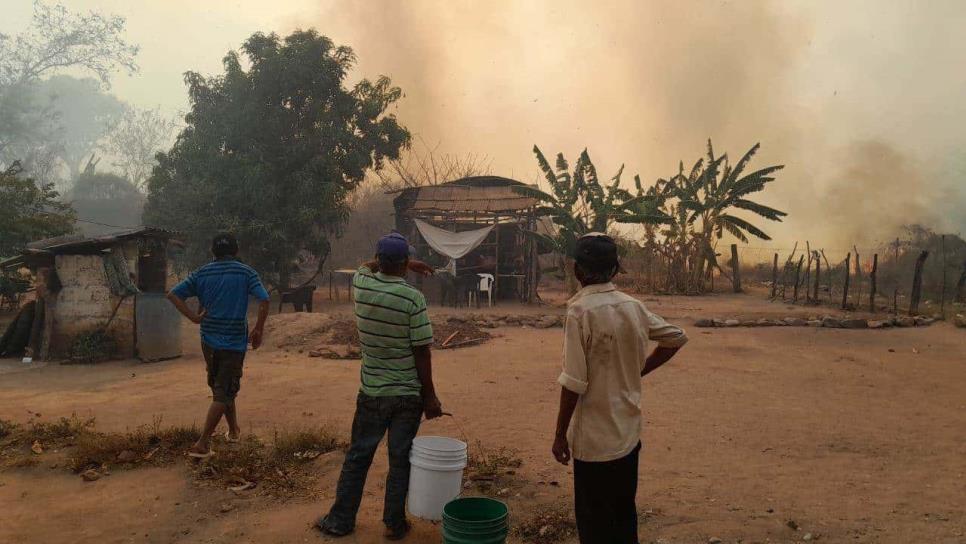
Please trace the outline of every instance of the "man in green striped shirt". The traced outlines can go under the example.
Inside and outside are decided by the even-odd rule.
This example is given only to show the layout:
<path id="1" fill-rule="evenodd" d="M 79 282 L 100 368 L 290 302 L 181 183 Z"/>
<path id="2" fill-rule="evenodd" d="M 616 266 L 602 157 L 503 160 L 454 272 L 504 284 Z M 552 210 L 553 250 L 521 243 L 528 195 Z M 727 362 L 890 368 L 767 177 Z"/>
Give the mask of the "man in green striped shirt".
<path id="1" fill-rule="evenodd" d="M 430 420 L 443 414 L 432 381 L 430 346 L 434 340 L 424 295 L 406 282 L 404 277 L 408 269 L 423 274 L 432 274 L 432 268 L 418 261 L 409 259 L 409 244 L 401 234 L 391 233 L 378 241 L 376 260 L 362 266 L 353 277 L 355 312 L 362 352 L 361 383 L 352 429 L 352 443 L 346 456 L 338 484 L 335 501 L 328 514 L 317 525 L 328 536 L 343 536 L 353 532 L 367 474 L 376 450 L 384 435 L 388 433 L 389 472 L 387 476 L 383 520 L 386 526 L 386 537 L 393 541 L 403 538 L 410 528 L 405 515 L 405 505 L 410 473 L 409 453 L 423 414 Z"/>

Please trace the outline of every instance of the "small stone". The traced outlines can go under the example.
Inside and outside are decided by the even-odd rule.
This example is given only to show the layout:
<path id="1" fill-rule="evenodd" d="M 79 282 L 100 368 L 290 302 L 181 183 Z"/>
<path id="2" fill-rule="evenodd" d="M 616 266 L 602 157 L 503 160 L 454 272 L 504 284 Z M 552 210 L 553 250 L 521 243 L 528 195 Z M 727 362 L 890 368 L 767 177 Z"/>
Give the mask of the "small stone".
<path id="1" fill-rule="evenodd" d="M 93 469 L 88 469 L 81 474 L 82 479 L 87 482 L 92 482 L 100 479 L 101 475 L 100 473 Z"/>
<path id="2" fill-rule="evenodd" d="M 812 533 L 806 533 L 803 537 L 803 541 L 811 541 L 813 540 L 813 536 Z"/>
<path id="3" fill-rule="evenodd" d="M 799 530 L 799 526 L 797 522 L 794 520 L 789 519 L 791 520 L 787 520 L 786 525 L 788 527 L 794 530 Z"/>
<path id="4" fill-rule="evenodd" d="M 131 462 L 135 460 L 137 456 L 134 451 L 128 450 L 124 450 L 117 455 L 117 460 L 121 462 Z"/>
<path id="5" fill-rule="evenodd" d="M 841 321 L 841 327 L 848 329 L 863 329 L 868 328 L 868 322 L 864 319 L 845 319 Z"/>
<path id="6" fill-rule="evenodd" d="M 500 489 L 497 493 L 498 496 L 506 496 L 509 494 L 510 490 L 509 488 L 502 488 L 504 489 Z"/>
<path id="7" fill-rule="evenodd" d="M 824 317 L 821 321 L 821 326 L 828 328 L 842 328 L 842 320 L 837 319 L 832 317 Z"/>
<path id="8" fill-rule="evenodd" d="M 906 316 L 896 317 L 895 322 L 896 326 L 901 327 L 911 327 L 915 326 L 915 319 L 911 317 Z"/>
<path id="9" fill-rule="evenodd" d="M 810 323 L 807 320 L 799 318 L 792 317 L 788 317 L 783 320 L 786 325 L 800 327 L 806 326 Z"/>
<path id="10" fill-rule="evenodd" d="M 229 503 L 223 503 L 220 507 L 220 511 L 223 513 L 227 513 L 231 511 L 235 508 L 233 504 Z"/>
<path id="11" fill-rule="evenodd" d="M 40 442 L 38 441 L 34 441 L 31 447 L 31 450 L 33 453 L 38 455 L 43 453 L 43 448 Z"/>
<path id="12" fill-rule="evenodd" d="M 810 327 L 818 327 L 822 326 L 822 321 L 815 319 L 811 320 L 807 320 L 807 325 Z"/>
<path id="13" fill-rule="evenodd" d="M 722 544 L 723 541 L 720 538 L 716 537 L 712 537 L 708 539 L 708 544 Z"/>
<path id="14" fill-rule="evenodd" d="M 766 509 L 767 514 L 768 513 L 774 513 L 774 509 L 769 507 L 769 508 Z"/>
<path id="15" fill-rule="evenodd" d="M 868 323 L 868 328 L 873 329 L 877 329 L 890 328 L 892 325 L 891 321 L 879 320 L 869 320 Z"/>
<path id="16" fill-rule="evenodd" d="M 914 322 L 916 326 L 926 326 L 930 325 L 935 321 L 933 318 L 918 316 L 914 317 Z"/>
<path id="17" fill-rule="evenodd" d="M 714 319 L 703 318 L 695 321 L 695 327 L 706 328 L 715 326 Z"/>
<path id="18" fill-rule="evenodd" d="M 724 321 L 724 323 L 726 327 L 736 327 L 740 325 L 740 324 L 739 320 L 735 319 L 729 319 Z"/>

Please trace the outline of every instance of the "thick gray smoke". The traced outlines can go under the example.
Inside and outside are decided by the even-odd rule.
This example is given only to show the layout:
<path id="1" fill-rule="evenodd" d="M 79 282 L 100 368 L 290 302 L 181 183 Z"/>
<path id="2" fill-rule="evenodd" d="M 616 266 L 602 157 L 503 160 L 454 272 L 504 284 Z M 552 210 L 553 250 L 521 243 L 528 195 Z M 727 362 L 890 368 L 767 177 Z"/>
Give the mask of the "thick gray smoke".
<path id="1" fill-rule="evenodd" d="M 611 174 L 623 163 L 647 180 L 674 173 L 678 159 L 690 163 L 703 153 L 706 137 L 713 137 L 717 151 L 739 155 L 758 140 L 763 144 L 756 164 L 785 163 L 787 168 L 763 200 L 791 212 L 784 225 L 766 225 L 781 246 L 795 239 L 821 240 L 823 245 L 862 244 L 890 238 L 899 224 L 921 221 L 952 232 L 965 228 L 962 147 L 966 137 L 959 129 L 966 111 L 958 97 L 966 88 L 966 79 L 956 60 L 966 49 L 966 39 L 954 26 L 966 13 L 966 3 L 931 4 L 928 12 L 913 5 L 751 2 L 414 2 L 337 3 L 291 19 L 289 28 L 312 26 L 355 49 L 360 59 L 358 74 L 387 74 L 407 92 L 398 114 L 418 135 L 449 152 L 487 154 L 495 172 L 535 181 L 536 167 L 529 150 L 535 142 L 547 153 L 561 151 L 573 157 L 586 145 L 602 174 Z"/>

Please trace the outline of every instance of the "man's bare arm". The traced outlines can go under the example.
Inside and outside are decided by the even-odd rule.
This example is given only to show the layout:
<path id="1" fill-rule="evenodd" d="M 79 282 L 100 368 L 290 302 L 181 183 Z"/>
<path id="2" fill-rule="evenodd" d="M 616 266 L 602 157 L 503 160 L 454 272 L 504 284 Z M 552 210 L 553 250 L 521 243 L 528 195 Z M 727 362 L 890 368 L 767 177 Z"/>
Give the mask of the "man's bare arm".
<path id="1" fill-rule="evenodd" d="M 429 345 L 417 346 L 413 348 L 416 369 L 421 385 L 421 391 L 424 407 L 424 412 L 427 419 L 432 419 L 442 416 L 442 411 L 441 404 L 436 394 L 432 376 L 431 349 Z"/>
<path id="2" fill-rule="evenodd" d="M 167 299 L 172 303 L 181 314 L 191 321 L 197 324 L 201 323 L 206 313 L 205 309 L 201 308 L 199 312 L 196 312 L 189 307 L 185 301 L 170 291 L 167 295 Z"/>
<path id="3" fill-rule="evenodd" d="M 643 369 L 641 373 L 642 377 L 655 370 L 671 359 L 679 351 L 680 347 L 664 347 L 658 346 L 647 358 Z"/>
<path id="4" fill-rule="evenodd" d="M 265 323 L 269 314 L 270 302 L 269 300 L 264 300 L 259 303 L 258 315 L 255 326 L 250 335 L 250 341 L 253 349 L 258 349 L 262 343 Z"/>
<path id="5" fill-rule="evenodd" d="M 557 461 L 565 465 L 568 464 L 571 457 L 567 435 L 568 429 L 579 398 L 578 394 L 570 390 L 565 387 L 561 387 L 561 393 L 557 421 L 556 432 L 552 451 Z"/>

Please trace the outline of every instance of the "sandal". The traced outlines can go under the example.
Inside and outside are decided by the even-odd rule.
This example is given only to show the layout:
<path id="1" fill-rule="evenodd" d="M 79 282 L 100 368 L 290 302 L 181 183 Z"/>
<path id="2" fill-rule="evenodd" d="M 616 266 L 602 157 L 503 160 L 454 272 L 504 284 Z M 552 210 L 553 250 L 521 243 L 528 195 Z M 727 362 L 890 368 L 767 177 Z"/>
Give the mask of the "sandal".
<path id="1" fill-rule="evenodd" d="M 207 459 L 215 455 L 215 451 L 210 448 L 206 453 L 201 453 L 190 451 L 187 452 L 187 456 L 196 459 Z"/>

